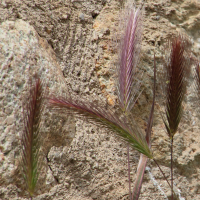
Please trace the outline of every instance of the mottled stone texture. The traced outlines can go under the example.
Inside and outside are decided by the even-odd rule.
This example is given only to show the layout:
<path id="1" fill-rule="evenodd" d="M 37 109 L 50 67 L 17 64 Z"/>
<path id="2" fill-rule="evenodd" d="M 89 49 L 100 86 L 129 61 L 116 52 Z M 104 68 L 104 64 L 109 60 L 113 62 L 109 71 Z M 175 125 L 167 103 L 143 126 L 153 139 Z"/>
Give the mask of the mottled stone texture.
<path id="1" fill-rule="evenodd" d="M 116 42 L 119 38 L 121 30 L 119 26 L 121 20 L 120 7 L 124 2 L 120 0 L 60 0 L 56 1 L 46 0 L 2 0 L 0 4 L 0 104 L 0 199 L 25 199 L 27 195 L 19 172 L 20 162 L 20 138 L 23 130 L 22 111 L 22 103 L 25 98 L 29 81 L 36 72 L 45 82 L 47 87 L 51 93 L 71 95 L 71 97 L 83 98 L 87 101 L 100 102 L 103 107 L 110 106 L 115 112 L 120 113 L 116 96 L 115 75 L 115 68 L 118 58 Z M 44 116 L 42 130 L 42 136 L 44 140 L 42 151 L 44 162 L 35 199 L 41 200 L 52 199 L 83 200 L 128 199 L 127 153 L 125 143 L 103 128 L 84 120 L 79 120 L 71 116 L 50 111 L 46 106 Z M 146 125 L 152 100 L 153 58 L 155 51 L 158 73 L 161 69 L 164 46 L 168 38 L 180 32 L 192 40 L 192 53 L 194 58 L 198 58 L 200 49 L 200 2 L 196 0 L 173 1 L 167 0 L 149 0 L 144 2 L 145 9 L 144 20 L 144 33 L 139 71 L 144 73 L 143 78 L 142 93 L 133 111 L 137 121 L 144 131 Z M 200 162 L 199 111 L 194 89 L 193 77 L 190 77 L 190 84 L 184 106 L 185 113 L 178 132 L 174 139 L 174 166 L 175 182 L 178 192 L 183 199 L 192 200 L 200 200 L 200 172 L 199 168 Z M 158 93 L 152 139 L 152 148 L 155 156 L 169 179 L 170 165 L 169 142 L 160 116 L 158 103 L 162 101 L 162 96 Z M 140 200 L 155 199 L 161 200 L 170 195 L 170 190 L 156 166 L 150 161 L 145 176 Z M 131 173 L 131 180 L 134 182 L 139 155 L 132 149 L 130 153 Z M 137 6 L 140 1 L 136 1 Z"/>

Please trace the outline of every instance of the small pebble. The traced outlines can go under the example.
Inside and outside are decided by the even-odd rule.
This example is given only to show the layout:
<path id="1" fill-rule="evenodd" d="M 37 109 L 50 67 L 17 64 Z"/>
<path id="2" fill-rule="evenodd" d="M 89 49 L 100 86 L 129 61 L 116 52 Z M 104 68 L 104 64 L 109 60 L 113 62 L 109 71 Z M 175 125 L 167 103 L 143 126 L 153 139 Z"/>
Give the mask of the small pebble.
<path id="1" fill-rule="evenodd" d="M 82 22 L 83 21 L 85 20 L 84 14 L 82 13 L 80 13 L 79 18 Z"/>

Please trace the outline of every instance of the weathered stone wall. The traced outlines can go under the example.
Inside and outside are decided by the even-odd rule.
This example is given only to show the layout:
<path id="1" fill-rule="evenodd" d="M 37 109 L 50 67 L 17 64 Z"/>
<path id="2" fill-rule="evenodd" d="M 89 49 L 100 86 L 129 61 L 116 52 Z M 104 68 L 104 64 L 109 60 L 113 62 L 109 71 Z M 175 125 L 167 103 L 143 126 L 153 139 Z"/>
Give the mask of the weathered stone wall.
<path id="1" fill-rule="evenodd" d="M 45 80 L 50 92 L 65 93 L 91 101 L 100 101 L 103 107 L 109 106 L 115 111 L 119 113 L 115 83 L 115 66 L 118 59 L 117 49 L 114 41 L 118 39 L 121 6 L 124 2 L 120 0 L 61 0 L 55 1 L 33 0 L 2 0 L 0 4 L 0 59 L 1 63 L 0 72 L 0 199 L 24 199 L 28 197 L 23 185 L 22 178 L 18 172 L 20 165 L 20 138 L 23 130 L 22 111 L 22 103 L 27 93 L 27 86 L 30 78 L 37 72 Z M 74 200 L 83 199 L 87 200 L 98 199 L 128 199 L 127 153 L 125 143 L 114 135 L 106 130 L 86 121 L 79 120 L 70 116 L 62 115 L 51 112 L 46 107 L 44 117 L 44 125 L 42 131 L 42 135 L 44 139 L 43 151 L 44 165 L 39 181 L 36 199 L 65 199 Z M 141 61 L 138 69 L 144 71 L 143 80 L 143 91 L 133 111 L 141 128 L 145 128 L 149 113 L 152 100 L 153 66 L 153 57 L 155 52 L 158 70 L 161 71 L 163 47 L 168 38 L 180 32 L 190 38 L 193 44 L 192 49 L 193 57 L 199 58 L 200 44 L 199 32 L 200 28 L 200 2 L 196 0 L 173 1 L 167 0 L 148 0 L 143 2 L 145 7 L 144 22 L 144 35 L 142 44 Z M 178 192 L 183 199 L 194 200 L 200 199 L 199 193 L 200 155 L 199 118 L 192 78 L 190 78 L 190 85 L 184 107 L 185 113 L 178 132 L 174 139 L 174 166 L 175 182 Z M 169 179 L 170 165 L 169 141 L 159 114 L 159 107 L 156 103 L 155 117 L 152 140 L 152 148 L 155 156 Z M 156 166 L 150 160 L 145 175 L 140 199 L 163 199 L 170 195 L 170 190 Z M 130 155 L 132 183 L 134 182 L 139 156 L 137 152 L 131 150 Z M 158 101 L 162 100 L 158 93 Z"/>

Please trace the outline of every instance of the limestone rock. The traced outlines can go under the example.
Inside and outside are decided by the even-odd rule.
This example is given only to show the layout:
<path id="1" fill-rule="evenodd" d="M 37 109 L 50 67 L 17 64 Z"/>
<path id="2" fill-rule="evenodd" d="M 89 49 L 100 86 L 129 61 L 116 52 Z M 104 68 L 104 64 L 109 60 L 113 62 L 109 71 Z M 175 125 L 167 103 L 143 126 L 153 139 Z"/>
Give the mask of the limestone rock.
<path id="1" fill-rule="evenodd" d="M 27 88 L 30 80 L 34 74 L 38 74 L 42 81 L 46 82 L 45 86 L 49 88 L 49 91 L 59 93 L 59 91 L 65 92 L 65 84 L 54 52 L 45 40 L 39 37 L 33 27 L 23 20 L 17 20 L 15 21 L 7 21 L 2 23 L 0 27 L 0 54 L 1 70 L 0 81 L 1 79 L 0 91 L 5 95 L 2 95 L 0 100 L 1 118 L 0 124 L 1 130 L 0 138 L 1 156 L 0 175 L 1 173 L 1 185 L 16 184 L 16 179 L 20 178 L 16 172 L 19 168 L 18 164 L 20 161 L 20 149 L 21 147 L 20 140 L 23 129 L 22 112 L 22 103 L 23 103 L 27 93 Z M 51 146 L 63 145 L 68 146 L 74 137 L 75 125 L 72 118 L 65 116 L 50 113 L 47 107 L 43 115 L 46 116 L 42 130 L 42 136 L 44 139 L 45 146 L 43 146 L 43 156 L 44 158 Z M 12 198 L 8 197 L 2 193 L 2 198 Z M 58 121 L 53 119 L 57 117 Z M 62 120 L 62 123 L 58 122 Z"/>

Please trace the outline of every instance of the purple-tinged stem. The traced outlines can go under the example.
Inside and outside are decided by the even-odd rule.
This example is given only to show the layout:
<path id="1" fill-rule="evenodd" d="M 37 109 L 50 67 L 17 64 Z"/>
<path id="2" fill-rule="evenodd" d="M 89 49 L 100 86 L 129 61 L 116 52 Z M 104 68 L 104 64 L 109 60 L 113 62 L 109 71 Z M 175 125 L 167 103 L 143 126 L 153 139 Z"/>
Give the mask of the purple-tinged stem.
<path id="1" fill-rule="evenodd" d="M 127 152 L 128 166 L 128 172 L 129 186 L 129 196 L 130 200 L 131 200 L 131 185 L 130 172 L 130 163 L 129 150 L 129 144 L 128 144 L 127 148 Z"/>
<path id="2" fill-rule="evenodd" d="M 172 136 L 171 143 L 171 200 L 175 199 L 173 197 L 173 138 Z"/>
<path id="3" fill-rule="evenodd" d="M 170 188 L 171 188 L 171 186 L 163 171 L 160 167 L 156 160 L 154 158 L 153 160 L 158 167 L 164 178 L 167 182 Z"/>

